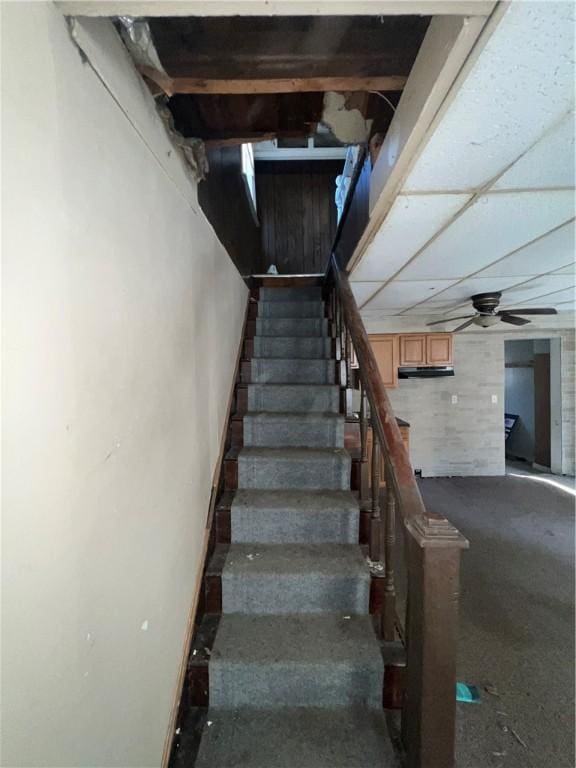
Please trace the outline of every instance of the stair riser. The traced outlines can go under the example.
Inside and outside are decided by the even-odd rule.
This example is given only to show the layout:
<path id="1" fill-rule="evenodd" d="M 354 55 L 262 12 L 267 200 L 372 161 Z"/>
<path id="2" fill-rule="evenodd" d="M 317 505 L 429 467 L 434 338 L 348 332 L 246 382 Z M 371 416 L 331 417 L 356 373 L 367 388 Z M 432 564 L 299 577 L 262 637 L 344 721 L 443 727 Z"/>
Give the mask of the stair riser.
<path id="1" fill-rule="evenodd" d="M 242 365 L 242 376 L 244 381 L 254 383 L 283 383 L 314 384 L 336 384 L 336 368 L 333 360 L 309 360 L 285 359 L 281 360 L 258 358 Z"/>
<path id="2" fill-rule="evenodd" d="M 312 490 L 330 489 L 339 490 L 345 490 L 350 488 L 350 460 L 348 455 L 337 455 L 318 460 L 292 459 L 269 457 L 244 456 L 240 454 L 238 458 L 238 487 L 248 489 L 289 490 L 293 489 Z"/>
<path id="3" fill-rule="evenodd" d="M 322 287 L 303 286 L 294 288 L 286 287 L 273 288 L 269 287 L 261 287 L 259 290 L 259 301 L 266 302 L 291 302 L 322 301 Z"/>
<path id="4" fill-rule="evenodd" d="M 323 302 L 319 301 L 260 301 L 258 304 L 257 316 L 263 318 L 324 318 L 326 309 Z"/>
<path id="5" fill-rule="evenodd" d="M 244 419 L 244 425 L 243 442 L 245 446 L 262 447 L 299 447 L 322 448 L 327 447 L 342 448 L 344 444 L 344 418 L 338 420 L 317 418 L 312 420 L 297 420 L 279 417 L 272 419 L 264 419 L 247 415 Z"/>
<path id="6" fill-rule="evenodd" d="M 245 575 L 239 576 L 227 574 L 225 570 L 222 575 L 222 610 L 226 613 L 270 614 L 291 613 L 315 613 L 325 611 L 349 613 L 367 613 L 369 602 L 369 583 L 368 570 L 365 578 L 324 576 L 312 572 L 308 574 L 281 574 L 260 575 L 252 577 Z"/>
<path id="7" fill-rule="evenodd" d="M 338 413 L 340 409 L 340 394 L 338 386 L 329 386 L 318 388 L 310 388 L 283 386 L 262 386 L 252 385 L 248 388 L 248 411 L 280 412 L 284 411 L 297 413 L 318 412 Z"/>
<path id="8" fill-rule="evenodd" d="M 383 664 L 374 663 L 373 667 L 356 664 L 352 661 L 326 664 L 303 664 L 278 662 L 274 664 L 228 663 L 213 658 L 210 667 L 210 706 L 231 708 L 254 705 L 258 701 L 258 706 L 276 708 L 292 706 L 323 707 L 344 707 L 359 705 L 379 710 L 382 704 Z"/>
<path id="9" fill-rule="evenodd" d="M 306 512 L 247 510 L 235 510 L 231 511 L 231 531 L 229 540 L 240 543 L 265 543 L 272 544 L 295 543 L 309 544 L 334 543 L 357 543 L 359 539 L 359 513 L 339 513 L 331 512 L 310 514 Z"/>
<path id="10" fill-rule="evenodd" d="M 329 327 L 328 320 L 317 318 L 264 318 L 258 317 L 255 322 L 255 332 L 257 336 L 271 336 L 275 337 L 282 336 L 286 337 L 291 336 L 305 337 L 310 336 L 324 336 L 328 335 Z"/>
<path id="11" fill-rule="evenodd" d="M 253 357 L 266 358 L 332 358 L 332 340 L 326 337 L 300 337 L 278 338 L 267 336 L 255 336 L 253 347 Z"/>

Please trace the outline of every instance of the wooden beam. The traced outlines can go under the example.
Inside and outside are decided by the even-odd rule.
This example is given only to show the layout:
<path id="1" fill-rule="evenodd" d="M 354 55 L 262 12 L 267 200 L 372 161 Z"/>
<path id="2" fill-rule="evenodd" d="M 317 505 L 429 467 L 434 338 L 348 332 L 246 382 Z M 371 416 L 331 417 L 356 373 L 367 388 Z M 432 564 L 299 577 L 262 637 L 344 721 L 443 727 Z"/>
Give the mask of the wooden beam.
<path id="1" fill-rule="evenodd" d="M 274 15 L 283 16 L 312 15 L 352 16 L 367 15 L 440 15 L 487 16 L 496 4 L 495 0 L 337 0 L 262 0 L 220 0 L 216 2 L 212 0 L 60 0 L 56 4 L 65 15 L 92 16 L 112 16 L 127 15 L 141 17 L 214 16 L 235 16 L 239 15 L 262 16 Z"/>
<path id="2" fill-rule="evenodd" d="M 407 78 L 403 76 L 359 77 L 282 78 L 272 79 L 225 79 L 172 78 L 149 67 L 143 66 L 139 68 L 144 76 L 161 87 L 168 96 L 179 94 L 228 95 L 234 94 L 239 95 L 334 91 L 341 92 L 386 91 L 402 91 Z"/>

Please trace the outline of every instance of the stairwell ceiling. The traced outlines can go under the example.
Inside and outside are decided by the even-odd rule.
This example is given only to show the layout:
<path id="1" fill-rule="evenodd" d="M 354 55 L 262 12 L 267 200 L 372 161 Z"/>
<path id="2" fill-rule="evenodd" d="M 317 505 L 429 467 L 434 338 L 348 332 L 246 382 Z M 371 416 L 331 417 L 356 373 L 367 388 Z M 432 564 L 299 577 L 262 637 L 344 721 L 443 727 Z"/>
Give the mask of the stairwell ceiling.
<path id="1" fill-rule="evenodd" d="M 323 118 L 325 93 L 338 90 L 335 79 L 355 78 L 358 90 L 345 92 L 345 109 L 358 110 L 366 120 L 370 133 L 385 133 L 392 118 L 392 109 L 383 99 L 361 86 L 359 78 L 386 78 L 385 94 L 394 106 L 398 100 L 430 21 L 427 16 L 303 16 L 299 17 L 255 16 L 249 17 L 181 17 L 148 19 L 152 40 L 164 71 L 149 78 L 157 94 L 163 85 L 169 93 L 168 106 L 173 115 L 176 129 L 186 138 L 200 138 L 213 145 L 312 135 Z M 282 87 L 294 92 L 280 92 L 279 81 L 283 81 Z M 279 92 L 261 92 L 276 88 Z M 196 92 L 184 92 L 192 87 Z"/>
<path id="2" fill-rule="evenodd" d="M 462 314 L 456 310 L 469 307 L 469 296 L 484 291 L 503 291 L 502 306 L 552 306 L 560 310 L 574 310 L 575 258 L 574 227 L 574 4 L 562 2 L 535 3 L 512 2 L 411 170 L 386 219 L 351 274 L 352 287 L 365 318 L 376 319 L 391 316 Z"/>

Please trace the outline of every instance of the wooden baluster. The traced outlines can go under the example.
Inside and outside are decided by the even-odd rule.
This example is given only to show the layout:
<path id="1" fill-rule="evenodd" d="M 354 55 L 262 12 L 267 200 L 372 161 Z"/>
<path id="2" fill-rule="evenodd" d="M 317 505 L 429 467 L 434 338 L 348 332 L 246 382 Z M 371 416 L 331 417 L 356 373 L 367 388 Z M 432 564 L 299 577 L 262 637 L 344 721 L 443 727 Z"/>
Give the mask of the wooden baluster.
<path id="1" fill-rule="evenodd" d="M 335 327 L 336 347 L 336 359 L 340 361 L 342 358 L 341 335 L 341 306 L 338 297 L 336 297 Z"/>
<path id="2" fill-rule="evenodd" d="M 372 504 L 370 525 L 369 558 L 375 562 L 380 560 L 380 506 L 379 502 L 380 486 L 380 447 L 376 432 L 373 427 L 372 434 L 371 479 Z"/>
<path id="3" fill-rule="evenodd" d="M 382 626 L 382 637 L 387 641 L 393 641 L 395 637 L 396 609 L 395 568 L 394 569 L 395 547 L 396 498 L 392 472 L 390 464 L 386 461 L 385 471 L 386 483 L 386 496 L 384 530 L 385 585 L 383 611 L 381 616 Z"/>
<path id="4" fill-rule="evenodd" d="M 370 500 L 369 493 L 368 453 L 368 441 L 367 443 L 368 431 L 367 400 L 366 392 L 362 381 L 360 384 L 360 445 L 361 449 L 360 488 L 360 503 L 361 509 L 369 509 Z"/>
<path id="5" fill-rule="evenodd" d="M 349 414 L 352 410 L 352 389 L 353 387 L 351 362 L 352 364 L 352 351 L 351 336 L 348 327 L 346 326 L 345 340 L 346 360 L 346 380 L 350 403 Z"/>

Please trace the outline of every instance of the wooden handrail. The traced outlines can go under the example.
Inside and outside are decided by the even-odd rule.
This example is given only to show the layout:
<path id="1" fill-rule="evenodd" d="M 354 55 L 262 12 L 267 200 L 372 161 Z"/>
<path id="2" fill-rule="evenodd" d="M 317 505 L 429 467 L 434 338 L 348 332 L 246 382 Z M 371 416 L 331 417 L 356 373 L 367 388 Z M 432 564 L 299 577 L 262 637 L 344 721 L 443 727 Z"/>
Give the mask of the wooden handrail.
<path id="1" fill-rule="evenodd" d="M 347 276 L 340 270 L 337 259 L 333 254 L 326 280 L 332 290 L 331 305 L 338 339 L 343 336 L 350 341 L 357 359 L 361 386 L 361 409 L 360 418 L 362 473 L 367 472 L 366 449 L 366 397 L 369 403 L 373 437 L 371 469 L 372 486 L 371 491 L 370 559 L 380 561 L 384 555 L 384 594 L 381 612 L 381 633 L 384 641 L 393 641 L 398 634 L 406 643 L 406 683 L 402 716 L 402 738 L 406 752 L 406 768 L 453 768 L 454 757 L 456 700 L 455 696 L 460 554 L 469 543 L 445 517 L 428 511 L 423 502 L 410 461 Z M 396 610 L 394 548 L 397 513 L 404 531 L 404 551 L 407 588 L 406 613 L 403 623 Z M 348 361 L 348 344 L 340 345 L 340 381 L 347 389 L 351 386 Z M 379 498 L 380 452 L 385 464 L 386 501 L 382 515 Z M 367 480 L 363 475 L 361 482 L 362 498 L 366 498 Z"/>
<path id="2" fill-rule="evenodd" d="M 332 256 L 331 265 L 346 323 L 359 366 L 359 373 L 370 404 L 374 429 L 392 469 L 392 477 L 397 498 L 405 523 L 413 528 L 421 538 L 421 545 L 425 546 L 445 538 L 465 549 L 468 545 L 467 541 L 453 525 L 443 516 L 427 512 L 414 476 L 414 472 L 389 399 L 377 366 L 377 362 L 371 346 L 346 274 L 341 271 L 334 256 Z"/>

